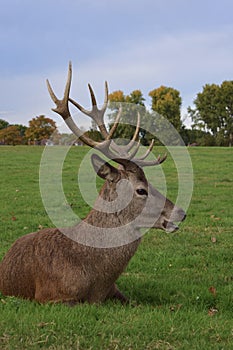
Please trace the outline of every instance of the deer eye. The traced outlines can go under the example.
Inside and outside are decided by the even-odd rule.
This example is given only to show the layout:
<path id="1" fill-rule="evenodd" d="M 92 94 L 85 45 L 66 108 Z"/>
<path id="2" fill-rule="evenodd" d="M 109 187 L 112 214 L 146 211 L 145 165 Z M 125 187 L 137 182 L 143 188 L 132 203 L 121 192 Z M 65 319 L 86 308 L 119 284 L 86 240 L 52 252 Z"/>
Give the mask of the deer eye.
<path id="1" fill-rule="evenodd" d="M 146 196 L 148 195 L 147 191 L 144 189 L 137 189 L 136 191 L 138 195 L 143 196 L 143 195 Z"/>

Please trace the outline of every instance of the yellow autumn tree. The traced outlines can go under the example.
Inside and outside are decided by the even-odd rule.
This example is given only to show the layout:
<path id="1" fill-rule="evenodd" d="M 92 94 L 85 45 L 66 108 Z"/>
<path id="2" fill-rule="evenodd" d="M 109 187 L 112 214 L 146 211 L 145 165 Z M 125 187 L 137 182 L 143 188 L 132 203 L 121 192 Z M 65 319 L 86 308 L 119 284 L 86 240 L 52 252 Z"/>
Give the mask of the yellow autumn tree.
<path id="1" fill-rule="evenodd" d="M 172 123 L 175 128 L 179 131 L 180 130 L 182 125 L 181 118 L 181 107 L 182 101 L 180 96 L 180 92 L 172 87 L 160 86 L 159 88 L 152 90 L 149 94 L 149 95 L 152 99 L 152 110 L 160 114 L 164 117 L 167 118 L 170 123 Z"/>
<path id="2" fill-rule="evenodd" d="M 30 142 L 32 142 L 40 144 L 42 140 L 46 140 L 50 138 L 51 136 L 55 131 L 57 129 L 55 121 L 42 115 L 37 117 L 36 117 L 29 121 L 29 126 L 27 130 L 26 131 L 25 135 Z"/>
<path id="3" fill-rule="evenodd" d="M 9 126 L 0 130 L 0 144 L 11 145 L 17 145 L 24 144 L 26 141 L 24 135 L 26 127 L 25 127 L 21 125 L 9 125 Z"/>

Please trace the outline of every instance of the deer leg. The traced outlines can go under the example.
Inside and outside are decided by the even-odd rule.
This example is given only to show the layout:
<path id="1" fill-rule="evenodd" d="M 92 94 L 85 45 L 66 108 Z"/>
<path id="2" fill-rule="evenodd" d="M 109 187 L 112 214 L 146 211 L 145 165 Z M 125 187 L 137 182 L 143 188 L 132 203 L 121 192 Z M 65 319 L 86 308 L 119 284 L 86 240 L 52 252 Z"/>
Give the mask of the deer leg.
<path id="1" fill-rule="evenodd" d="M 53 303 L 63 303 L 70 306 L 74 306 L 80 302 L 80 301 L 76 299 L 71 295 L 60 290 L 59 291 L 59 287 L 55 282 L 49 281 L 49 277 L 46 282 L 47 283 L 43 283 L 43 281 L 38 280 L 36 283 L 35 300 L 39 302 L 40 303 L 44 303 L 48 302 Z"/>
<path id="2" fill-rule="evenodd" d="M 109 299 L 114 300 L 118 300 L 123 304 L 125 304 L 129 302 L 128 298 L 125 297 L 119 290 L 116 285 L 117 284 L 113 284 L 106 298 L 106 300 Z"/>

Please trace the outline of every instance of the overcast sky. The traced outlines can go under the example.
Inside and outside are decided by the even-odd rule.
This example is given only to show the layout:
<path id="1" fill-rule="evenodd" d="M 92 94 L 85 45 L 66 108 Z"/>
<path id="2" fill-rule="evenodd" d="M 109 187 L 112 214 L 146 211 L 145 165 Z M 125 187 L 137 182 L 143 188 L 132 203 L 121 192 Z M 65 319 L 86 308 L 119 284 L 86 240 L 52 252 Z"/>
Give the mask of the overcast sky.
<path id="1" fill-rule="evenodd" d="M 59 0 L 2 0 L 0 11 L 0 118 L 12 123 L 20 123 L 26 125 L 31 118 L 43 114 L 56 120 L 58 126 L 61 125 L 61 118 L 50 110 L 53 104 L 48 94 L 45 81 L 48 77 L 58 96 L 62 95 L 67 73 L 68 61 L 72 61 L 74 70 L 71 96 L 88 108 L 90 103 L 87 87 L 89 81 L 93 86 L 100 104 L 103 100 L 104 80 L 109 81 L 110 91 L 121 89 L 127 94 L 136 89 L 141 89 L 149 107 L 151 101 L 147 94 L 153 89 L 163 85 L 174 87 L 180 91 L 183 103 L 182 112 L 184 117 L 187 106 L 191 105 L 196 95 L 206 83 L 220 83 L 225 80 L 233 80 L 233 0 L 210 1 L 206 0 Z M 85 118 L 81 118 L 79 125 L 86 126 Z"/>

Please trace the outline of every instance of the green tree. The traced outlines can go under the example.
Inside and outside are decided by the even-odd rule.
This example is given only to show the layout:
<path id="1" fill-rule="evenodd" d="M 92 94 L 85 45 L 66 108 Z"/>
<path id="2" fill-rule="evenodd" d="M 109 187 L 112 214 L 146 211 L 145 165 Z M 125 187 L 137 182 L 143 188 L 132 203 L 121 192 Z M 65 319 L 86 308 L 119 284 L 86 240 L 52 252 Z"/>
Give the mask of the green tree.
<path id="1" fill-rule="evenodd" d="M 0 130 L 8 127 L 9 125 L 9 124 L 6 120 L 2 119 L 0 119 Z"/>
<path id="2" fill-rule="evenodd" d="M 188 129 L 184 126 L 183 126 L 180 132 L 180 136 L 181 136 L 185 144 L 189 146 L 214 146 L 216 145 L 216 141 L 214 137 L 211 133 L 199 129 L 191 128 L 193 129 Z"/>
<path id="3" fill-rule="evenodd" d="M 141 91 L 139 90 L 135 90 L 130 93 L 130 94 L 125 96 L 125 102 L 137 105 L 143 106 L 143 107 L 145 106 L 144 102 L 145 100 Z"/>
<path id="4" fill-rule="evenodd" d="M 220 92 L 220 101 L 221 107 L 219 113 L 221 114 L 222 128 L 221 128 L 224 135 L 228 141 L 228 145 L 231 146 L 233 145 L 233 81 L 225 81 L 221 83 Z"/>
<path id="5" fill-rule="evenodd" d="M 94 129 L 91 128 L 91 129 L 85 132 L 84 135 L 92 139 L 93 140 L 98 142 L 103 141 L 103 138 L 101 134 L 98 130 Z"/>
<path id="6" fill-rule="evenodd" d="M 41 144 L 42 140 L 46 140 L 50 138 L 50 137 L 54 132 L 57 129 L 55 121 L 42 115 L 37 117 L 36 117 L 29 121 L 29 126 L 25 134 L 29 142 L 38 143 L 36 144 Z"/>
<path id="7" fill-rule="evenodd" d="M 203 88 L 202 92 L 198 93 L 196 98 L 194 101 L 195 108 L 188 107 L 189 114 L 191 117 L 195 127 L 197 127 L 202 130 L 210 131 L 215 138 L 217 145 L 227 145 L 232 146 L 233 140 L 233 81 L 224 81 L 221 85 L 213 84 L 206 84 Z"/>
<path id="8" fill-rule="evenodd" d="M 115 91 L 109 95 L 109 108 L 111 112 L 108 116 L 110 121 L 109 127 L 111 127 L 118 113 L 121 104 L 122 107 L 122 114 L 120 122 L 116 131 L 113 138 L 119 138 L 128 140 L 132 138 L 135 131 L 135 126 L 137 122 L 137 113 L 139 110 L 142 120 L 145 113 L 144 97 L 140 90 L 136 90 L 132 91 L 129 95 L 126 95 L 120 90 Z"/>
<path id="9" fill-rule="evenodd" d="M 160 86 L 159 88 L 152 90 L 149 94 L 149 95 L 152 99 L 152 110 L 160 114 L 164 117 L 168 119 L 169 122 L 173 124 L 177 131 L 180 131 L 182 125 L 181 118 L 181 113 L 180 111 L 182 102 L 179 91 L 175 89 L 170 87 Z"/>

